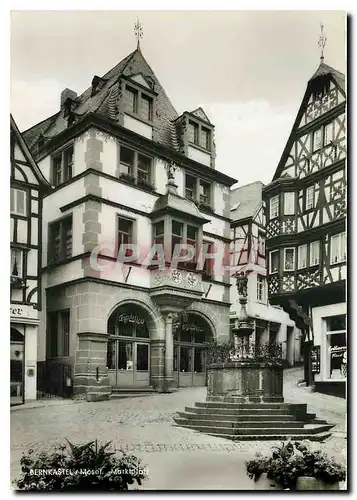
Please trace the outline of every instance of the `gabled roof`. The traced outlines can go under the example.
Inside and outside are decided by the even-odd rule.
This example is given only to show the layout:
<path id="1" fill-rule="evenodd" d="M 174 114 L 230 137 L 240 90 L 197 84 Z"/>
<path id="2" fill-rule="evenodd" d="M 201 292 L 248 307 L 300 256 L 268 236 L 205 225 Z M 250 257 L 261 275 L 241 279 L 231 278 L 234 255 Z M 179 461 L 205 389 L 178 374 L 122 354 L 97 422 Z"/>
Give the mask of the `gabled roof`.
<path id="1" fill-rule="evenodd" d="M 10 113 L 10 127 L 11 133 L 13 133 L 16 139 L 23 154 L 27 160 L 30 164 L 36 177 L 40 184 L 50 188 L 50 185 L 43 175 L 33 158 L 26 143 L 25 142 L 20 132 L 12 115 Z"/>
<path id="2" fill-rule="evenodd" d="M 322 77 L 330 78 L 340 89 L 345 97 L 345 78 L 344 74 L 328 65 L 323 62 L 321 62 L 318 68 L 308 82 L 302 102 L 299 109 L 288 140 L 285 147 L 274 175 L 273 181 L 279 178 L 284 168 L 292 146 L 295 139 L 295 132 L 299 125 L 306 108 L 310 96 L 313 92 L 314 87 L 318 82 L 318 80 Z"/>
<path id="3" fill-rule="evenodd" d="M 154 117 L 155 127 L 157 131 L 157 142 L 169 147 L 177 149 L 177 144 L 176 129 L 172 122 L 179 116 L 153 71 L 138 48 L 101 77 L 105 82 L 104 86 L 92 96 L 92 87 L 90 87 L 81 94 L 75 101 L 74 115 L 78 120 L 90 113 L 99 115 L 114 121 L 118 120 L 118 109 L 117 104 L 121 89 L 118 81 L 121 76 L 131 77 L 140 74 L 148 81 L 152 81 L 157 94 L 156 109 L 156 113 Z M 34 148 L 41 133 L 47 138 L 54 137 L 64 130 L 68 128 L 67 120 L 63 118 L 62 112 L 58 113 L 29 129 L 23 133 L 24 138 L 30 147 Z"/>
<path id="4" fill-rule="evenodd" d="M 254 217 L 258 210 L 262 204 L 262 190 L 264 185 L 261 181 L 257 181 L 252 183 L 239 187 L 235 189 L 231 190 L 231 207 L 235 209 L 231 211 L 231 220 L 236 221 L 250 217 Z M 234 208 L 236 204 L 238 208 Z"/>
<path id="5" fill-rule="evenodd" d="M 211 124 L 210 120 L 209 119 L 206 114 L 202 108 L 201 106 L 190 113 L 191 114 L 201 119 L 209 124 Z"/>

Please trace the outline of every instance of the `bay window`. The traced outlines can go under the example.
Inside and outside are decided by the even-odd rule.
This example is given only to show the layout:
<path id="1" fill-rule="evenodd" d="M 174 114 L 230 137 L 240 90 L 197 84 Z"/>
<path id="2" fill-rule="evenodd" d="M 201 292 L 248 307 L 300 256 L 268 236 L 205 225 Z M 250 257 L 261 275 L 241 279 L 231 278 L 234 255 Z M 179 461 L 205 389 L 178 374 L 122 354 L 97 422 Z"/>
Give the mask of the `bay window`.
<path id="1" fill-rule="evenodd" d="M 321 148 L 322 142 L 322 129 L 320 126 L 320 128 L 315 130 L 313 134 L 313 151 L 315 151 Z"/>
<path id="2" fill-rule="evenodd" d="M 275 251 L 271 251 L 269 255 L 270 258 L 269 267 L 270 274 L 276 273 L 279 271 L 280 257 L 280 250 L 273 250 Z"/>
<path id="3" fill-rule="evenodd" d="M 288 193 L 284 193 L 284 215 L 293 215 L 295 212 L 295 193 L 293 192 L 286 192 Z"/>
<path id="4" fill-rule="evenodd" d="M 257 300 L 261 302 L 263 302 L 265 299 L 265 277 L 261 275 L 257 275 Z"/>
<path id="5" fill-rule="evenodd" d="M 301 269 L 306 267 L 307 265 L 307 244 L 303 244 L 305 245 L 300 245 L 298 248 L 298 269 Z"/>
<path id="6" fill-rule="evenodd" d="M 295 267 L 295 249 L 293 248 L 285 248 L 284 251 L 284 271 L 293 271 Z"/>
<path id="7" fill-rule="evenodd" d="M 279 195 L 276 195 L 270 199 L 270 219 L 273 219 L 279 216 Z"/>
<path id="8" fill-rule="evenodd" d="M 310 243 L 310 266 L 318 265 L 320 261 L 320 246 L 319 241 L 315 241 L 315 242 Z"/>
<path id="9" fill-rule="evenodd" d="M 346 235 L 344 231 L 343 233 L 337 234 L 332 236 L 330 242 L 330 263 L 333 264 L 343 262 L 346 260 Z"/>

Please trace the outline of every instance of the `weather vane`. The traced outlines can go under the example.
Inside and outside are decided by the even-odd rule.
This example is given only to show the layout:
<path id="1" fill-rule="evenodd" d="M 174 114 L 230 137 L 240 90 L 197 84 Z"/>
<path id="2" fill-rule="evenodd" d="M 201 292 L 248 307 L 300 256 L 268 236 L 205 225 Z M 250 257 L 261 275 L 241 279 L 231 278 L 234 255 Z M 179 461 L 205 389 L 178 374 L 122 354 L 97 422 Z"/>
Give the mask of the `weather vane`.
<path id="1" fill-rule="evenodd" d="M 324 27 L 323 24 L 320 24 L 321 32 L 318 41 L 318 46 L 319 46 L 321 50 L 321 54 L 320 58 L 322 62 L 324 59 L 324 49 L 326 44 L 327 38 L 325 35 L 324 31 Z"/>
<path id="2" fill-rule="evenodd" d="M 137 19 L 135 24 L 134 25 L 134 30 L 135 36 L 137 40 L 137 49 L 139 49 L 140 43 L 140 39 L 144 38 L 143 37 L 143 27 L 139 19 Z"/>

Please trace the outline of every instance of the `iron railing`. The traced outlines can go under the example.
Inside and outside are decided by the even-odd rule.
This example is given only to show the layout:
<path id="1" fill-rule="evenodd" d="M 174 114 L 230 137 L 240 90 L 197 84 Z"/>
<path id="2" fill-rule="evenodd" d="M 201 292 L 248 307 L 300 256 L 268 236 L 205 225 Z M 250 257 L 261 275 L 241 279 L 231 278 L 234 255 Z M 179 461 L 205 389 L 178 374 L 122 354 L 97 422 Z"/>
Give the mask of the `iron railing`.
<path id="1" fill-rule="evenodd" d="M 49 361 L 37 362 L 37 399 L 52 398 L 58 397 L 63 398 L 70 398 L 72 395 L 72 366 Z"/>
<path id="2" fill-rule="evenodd" d="M 268 361 L 280 364 L 282 363 L 282 344 L 277 342 L 259 343 L 249 342 L 244 342 L 236 343 L 232 340 L 227 342 L 211 342 L 207 347 L 207 356 L 208 364 L 221 363 L 226 363 L 232 361 Z"/>

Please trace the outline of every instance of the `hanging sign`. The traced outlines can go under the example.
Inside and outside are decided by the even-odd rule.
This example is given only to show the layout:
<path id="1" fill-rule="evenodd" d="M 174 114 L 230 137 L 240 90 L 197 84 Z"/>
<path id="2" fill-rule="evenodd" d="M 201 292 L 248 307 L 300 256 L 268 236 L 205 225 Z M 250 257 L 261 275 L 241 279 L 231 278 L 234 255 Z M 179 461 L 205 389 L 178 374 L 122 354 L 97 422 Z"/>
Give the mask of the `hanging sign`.
<path id="1" fill-rule="evenodd" d="M 320 372 L 320 346 L 313 346 L 311 349 L 311 357 L 312 369 L 312 373 L 319 374 Z"/>
<path id="2" fill-rule="evenodd" d="M 119 315 L 118 318 L 119 323 L 132 323 L 138 325 L 144 324 L 145 322 L 144 318 L 142 318 L 138 316 L 126 313 L 123 313 Z"/>

